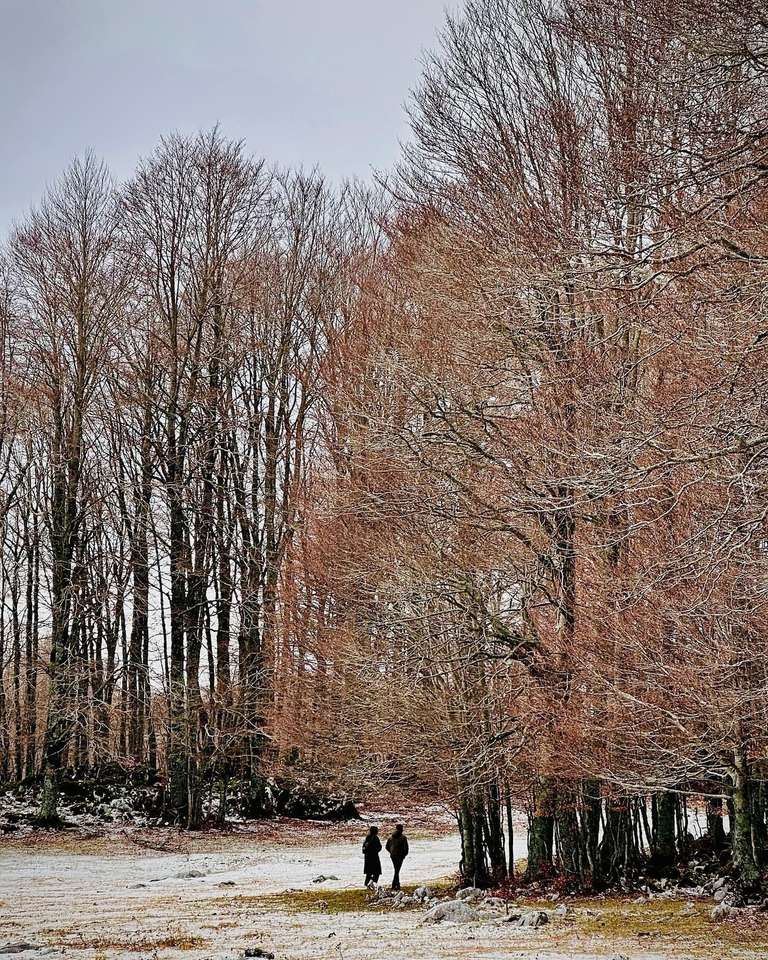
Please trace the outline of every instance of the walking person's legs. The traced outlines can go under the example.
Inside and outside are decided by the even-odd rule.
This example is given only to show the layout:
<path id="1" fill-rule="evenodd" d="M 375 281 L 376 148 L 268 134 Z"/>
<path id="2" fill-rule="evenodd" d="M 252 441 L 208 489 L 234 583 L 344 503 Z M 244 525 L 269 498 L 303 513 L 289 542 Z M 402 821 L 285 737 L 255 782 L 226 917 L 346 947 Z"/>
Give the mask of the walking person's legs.
<path id="1" fill-rule="evenodd" d="M 392 887 L 390 888 L 394 891 L 400 891 L 400 870 L 402 863 L 398 861 L 393 860 L 394 875 L 393 876 Z"/>

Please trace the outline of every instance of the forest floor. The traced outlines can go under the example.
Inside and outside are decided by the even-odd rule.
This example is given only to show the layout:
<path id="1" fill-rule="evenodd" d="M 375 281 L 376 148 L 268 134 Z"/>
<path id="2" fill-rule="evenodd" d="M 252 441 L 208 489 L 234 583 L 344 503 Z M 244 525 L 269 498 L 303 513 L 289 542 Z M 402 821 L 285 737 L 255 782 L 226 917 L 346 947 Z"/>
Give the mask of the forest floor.
<path id="1" fill-rule="evenodd" d="M 505 913 L 481 911 L 477 922 L 424 925 L 424 908 L 373 906 L 361 886 L 360 843 L 366 828 L 359 823 L 334 824 L 273 821 L 229 833 L 182 834 L 173 829 L 41 832 L 0 842 L 0 958 L 10 947 L 21 960 L 48 955 L 84 960 L 221 960 L 243 956 L 246 949 L 260 948 L 283 960 L 449 960 L 453 958 L 579 960 L 701 960 L 757 960 L 768 956 L 768 920 L 756 914 L 751 919 L 716 923 L 709 919 L 712 899 L 688 901 L 665 896 L 640 902 L 633 897 L 594 899 L 562 898 L 568 913 L 535 930 L 505 922 Z M 455 883 L 459 846 L 456 831 L 440 810 L 407 820 L 412 852 L 404 868 L 404 881 L 446 888 Z M 368 813 L 387 832 L 393 815 Z M 557 903 L 516 900 L 520 906 L 553 908 Z M 385 860 L 385 881 L 391 873 Z"/>

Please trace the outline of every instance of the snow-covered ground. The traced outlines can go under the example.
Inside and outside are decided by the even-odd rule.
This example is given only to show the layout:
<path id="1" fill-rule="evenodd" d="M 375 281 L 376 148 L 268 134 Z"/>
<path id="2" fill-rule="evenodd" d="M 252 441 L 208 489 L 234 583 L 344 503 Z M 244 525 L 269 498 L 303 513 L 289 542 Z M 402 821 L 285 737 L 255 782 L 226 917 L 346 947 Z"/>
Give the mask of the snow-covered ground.
<path id="1" fill-rule="evenodd" d="M 687 954 L 629 952 L 625 947 L 612 951 L 557 929 L 557 923 L 535 930 L 515 927 L 497 916 L 462 925 L 424 926 L 419 911 L 372 911 L 324 913 L 320 902 L 329 891 L 359 887 L 362 879 L 360 847 L 364 826 L 358 839 L 350 827 L 305 838 L 272 836 L 269 840 L 240 836 L 202 839 L 187 844 L 188 850 L 168 852 L 148 848 L 146 835 L 137 845 L 126 833 L 111 840 L 65 839 L 47 843 L 16 841 L 0 846 L 0 957 L 6 944 L 25 942 L 39 949 L 16 955 L 25 958 L 56 954 L 77 959 L 194 960 L 242 956 L 246 948 L 260 947 L 281 960 L 444 960 L 457 957 L 509 960 L 518 957 L 558 960 L 582 957 L 687 960 Z M 458 834 L 452 832 L 434 837 L 413 835 L 412 852 L 404 868 L 403 882 L 426 882 L 455 874 L 459 848 Z M 298 908 L 280 901 L 273 895 L 295 890 L 312 892 Z M 338 877 L 313 883 L 319 875 Z"/>

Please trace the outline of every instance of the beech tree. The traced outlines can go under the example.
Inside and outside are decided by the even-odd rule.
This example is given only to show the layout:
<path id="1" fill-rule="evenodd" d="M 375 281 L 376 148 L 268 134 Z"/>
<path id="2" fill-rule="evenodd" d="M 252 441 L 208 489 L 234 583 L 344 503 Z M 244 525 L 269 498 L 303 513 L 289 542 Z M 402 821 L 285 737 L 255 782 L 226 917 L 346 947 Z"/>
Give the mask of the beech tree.
<path id="1" fill-rule="evenodd" d="M 42 818 L 55 820 L 57 782 L 64 767 L 93 770 L 112 762 L 161 785 L 165 818 L 194 829 L 215 809 L 223 820 L 233 779 L 249 815 L 269 810 L 268 776 L 289 770 L 366 786 L 396 783 L 428 790 L 455 809 L 462 835 L 462 871 L 467 882 L 493 885 L 512 875 L 514 811 L 529 815 L 527 879 L 601 888 L 686 861 L 694 842 L 731 861 L 746 890 L 758 887 L 768 853 L 766 786 L 765 487 L 766 23 L 758 4 L 680 0 L 661 9 L 649 0 L 471 0 L 447 22 L 411 102 L 412 139 L 397 170 L 376 189 L 329 186 L 319 174 L 274 170 L 217 131 L 166 138 L 119 189 L 91 156 L 76 162 L 11 238 L 0 267 L 0 776 L 44 778 Z M 690 837 L 689 803 L 706 801 L 706 837 Z"/>
<path id="2" fill-rule="evenodd" d="M 47 490 L 44 519 L 50 554 L 51 577 L 49 595 L 51 649 L 49 673 L 48 714 L 43 751 L 46 788 L 41 813 L 44 820 L 57 819 L 57 774 L 64 763 L 67 743 L 75 721 L 74 663 L 80 641 L 80 549 L 88 499 L 94 494 L 86 485 L 86 450 L 97 424 L 96 408 L 108 363 L 112 328 L 120 313 L 123 283 L 116 255 L 117 221 L 107 170 L 90 156 L 75 162 L 11 240 L 18 282 L 19 309 L 23 315 L 21 348 L 28 394 L 39 408 L 46 436 Z"/>

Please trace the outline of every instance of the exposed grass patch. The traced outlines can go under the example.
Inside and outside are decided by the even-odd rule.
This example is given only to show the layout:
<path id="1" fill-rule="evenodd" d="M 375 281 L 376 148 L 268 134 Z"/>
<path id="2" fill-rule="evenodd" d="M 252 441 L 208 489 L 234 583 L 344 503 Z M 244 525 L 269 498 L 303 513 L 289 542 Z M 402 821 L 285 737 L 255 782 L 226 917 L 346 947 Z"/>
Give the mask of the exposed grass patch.
<path id="1" fill-rule="evenodd" d="M 768 918 L 753 915 L 736 921 L 715 922 L 708 917 L 712 904 L 699 902 L 690 907 L 681 901 L 659 899 L 637 904 L 618 899 L 568 901 L 575 911 L 562 922 L 572 931 L 596 937 L 612 945 L 619 941 L 641 945 L 650 950 L 668 947 L 674 945 L 676 949 L 711 957 L 713 947 L 717 948 L 717 958 L 742 955 L 745 949 L 759 956 L 768 956 Z"/>
<path id="2" fill-rule="evenodd" d="M 142 952 L 163 949 L 174 949 L 183 951 L 196 949 L 205 946 L 207 941 L 201 937 L 179 933 L 158 937 L 141 935 L 117 937 L 72 937 L 66 945 L 77 949 L 92 949 L 98 952 L 114 950 L 120 950 L 134 952 Z"/>
<path id="3" fill-rule="evenodd" d="M 319 912 L 334 914 L 386 909 L 390 905 L 385 901 L 373 902 L 370 892 L 362 888 L 336 890 L 322 888 L 314 890 L 298 890 L 258 897 L 236 896 L 228 899 L 227 903 L 256 906 L 260 906 L 266 909 L 276 909 L 290 913 Z M 402 885 L 403 893 L 410 894 L 419 886 L 427 885 L 438 894 L 445 894 L 453 887 L 452 881 L 446 879 L 426 884 Z"/>

